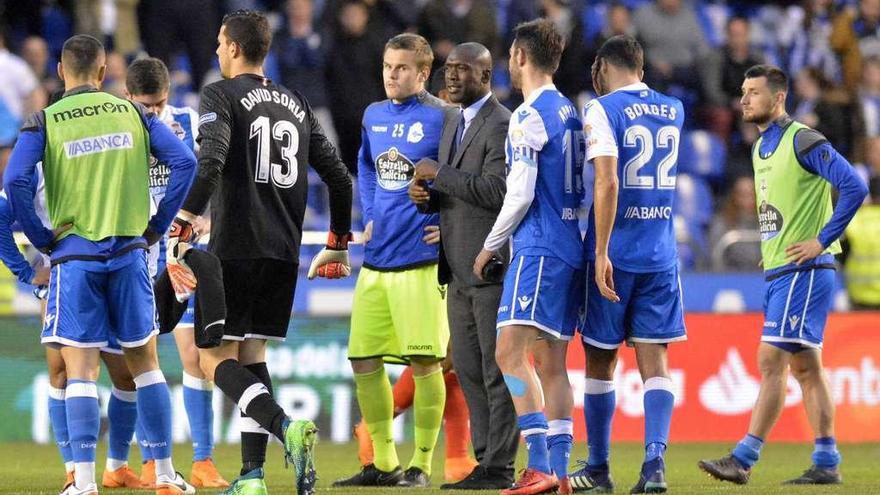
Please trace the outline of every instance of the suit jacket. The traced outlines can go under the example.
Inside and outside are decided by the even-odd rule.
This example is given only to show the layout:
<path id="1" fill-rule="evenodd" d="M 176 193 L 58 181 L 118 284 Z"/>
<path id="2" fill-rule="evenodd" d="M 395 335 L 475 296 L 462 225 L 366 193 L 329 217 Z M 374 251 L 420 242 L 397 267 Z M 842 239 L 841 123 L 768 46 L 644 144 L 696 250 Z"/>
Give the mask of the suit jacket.
<path id="1" fill-rule="evenodd" d="M 426 210 L 439 213 L 441 238 L 438 274 L 439 283 L 448 284 L 454 276 L 456 282 L 469 286 L 486 284 L 473 275 L 472 270 L 474 261 L 491 229 L 501 208 L 506 190 L 505 144 L 511 113 L 492 95 L 481 108 L 470 124 L 452 156 L 453 142 L 460 117 L 458 112 L 447 115 L 439 147 L 438 160 L 440 164 L 437 176 L 431 185 L 431 198 Z M 506 266 L 509 260 L 509 249 L 505 248 L 499 252 Z"/>

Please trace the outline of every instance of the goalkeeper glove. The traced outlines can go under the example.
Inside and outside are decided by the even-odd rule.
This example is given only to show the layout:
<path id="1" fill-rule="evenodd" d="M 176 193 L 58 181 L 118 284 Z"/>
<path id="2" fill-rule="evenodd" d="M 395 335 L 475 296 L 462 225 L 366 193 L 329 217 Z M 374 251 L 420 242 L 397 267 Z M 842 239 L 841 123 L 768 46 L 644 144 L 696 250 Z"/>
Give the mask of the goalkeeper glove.
<path id="1" fill-rule="evenodd" d="M 352 239 L 352 235 L 350 232 L 340 236 L 332 231 L 328 233 L 328 241 L 326 247 L 319 252 L 313 259 L 309 269 L 308 276 L 309 281 L 317 276 L 323 278 L 334 279 L 343 278 L 350 275 L 351 270 L 348 253 L 348 244 Z"/>
<path id="2" fill-rule="evenodd" d="M 191 223 L 177 216 L 170 227 L 167 245 L 167 254 L 166 267 L 171 284 L 175 294 L 175 298 L 180 302 L 188 300 L 194 292 L 197 284 L 195 276 L 191 269 L 184 261 L 185 254 L 191 247 L 190 243 L 196 238 Z"/>

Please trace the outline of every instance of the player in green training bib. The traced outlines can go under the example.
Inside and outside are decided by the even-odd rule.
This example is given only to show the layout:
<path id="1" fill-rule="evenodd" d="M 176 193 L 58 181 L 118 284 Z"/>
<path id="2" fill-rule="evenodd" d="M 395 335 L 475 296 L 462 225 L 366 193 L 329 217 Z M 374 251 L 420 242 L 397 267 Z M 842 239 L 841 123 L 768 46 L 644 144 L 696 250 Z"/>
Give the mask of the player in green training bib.
<path id="1" fill-rule="evenodd" d="M 151 279 L 148 272 L 146 250 L 167 230 L 195 174 L 195 155 L 155 116 L 142 107 L 99 90 L 105 74 L 105 53 L 100 41 L 88 35 L 76 35 L 65 42 L 58 69 L 66 90 L 60 100 L 27 119 L 14 149 L 3 181 L 18 221 L 34 246 L 50 254 L 52 265 L 42 343 L 61 349 L 67 375 L 65 402 L 70 449 L 74 466 L 74 481 L 64 488 L 63 495 L 96 495 L 95 456 L 100 427 L 100 410 L 96 383 L 99 351 L 114 338 L 121 346 L 135 383 L 137 409 L 156 461 L 156 487 L 158 495 L 176 495 L 195 492 L 174 469 L 171 457 L 171 403 L 169 390 L 159 366 L 155 341 L 157 332 Z M 150 216 L 149 157 L 151 153 L 168 164 L 171 174 L 168 189 L 154 216 Z M 34 210 L 34 169 L 41 160 L 44 168 L 46 202 L 52 229 L 45 227 Z"/>
<path id="2" fill-rule="evenodd" d="M 785 111 L 788 79 L 784 72 L 774 66 L 758 65 L 746 71 L 741 102 L 744 121 L 756 124 L 762 134 L 752 149 L 762 253 L 766 282 L 764 326 L 758 356 L 762 382 L 747 434 L 736 446 L 731 454 L 721 459 L 700 461 L 699 466 L 715 478 L 740 484 L 747 482 L 765 440 L 782 412 L 789 367 L 800 385 L 806 410 L 815 438 L 812 466 L 799 477 L 785 482 L 789 484 L 837 484 L 843 482 L 838 467 L 841 459 L 834 437 L 834 405 L 821 357 L 825 322 L 833 301 L 835 286 L 834 255 L 841 252 L 839 238 L 866 196 L 868 190 L 848 161 L 833 148 L 822 134 L 790 118 Z M 837 207 L 832 206 L 832 186 L 839 192 Z"/>

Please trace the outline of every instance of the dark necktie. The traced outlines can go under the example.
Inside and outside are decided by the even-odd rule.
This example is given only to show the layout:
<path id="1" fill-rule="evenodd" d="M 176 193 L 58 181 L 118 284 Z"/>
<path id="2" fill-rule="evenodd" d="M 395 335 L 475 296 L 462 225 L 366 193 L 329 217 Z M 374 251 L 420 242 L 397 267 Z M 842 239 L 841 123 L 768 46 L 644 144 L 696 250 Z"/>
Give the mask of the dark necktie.
<path id="1" fill-rule="evenodd" d="M 463 112 L 460 111 L 460 118 L 456 130 L 454 140 L 453 140 L 450 158 L 454 157 L 456 153 L 463 136 L 465 127 L 465 118 Z"/>

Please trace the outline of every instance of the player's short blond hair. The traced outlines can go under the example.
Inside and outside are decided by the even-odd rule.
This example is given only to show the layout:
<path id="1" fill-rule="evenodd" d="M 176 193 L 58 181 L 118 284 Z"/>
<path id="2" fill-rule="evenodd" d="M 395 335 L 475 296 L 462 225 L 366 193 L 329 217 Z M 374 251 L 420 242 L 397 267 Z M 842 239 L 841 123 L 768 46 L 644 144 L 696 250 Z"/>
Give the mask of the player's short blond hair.
<path id="1" fill-rule="evenodd" d="M 419 71 L 426 69 L 430 69 L 434 60 L 434 55 L 429 43 L 425 38 L 417 34 L 409 33 L 402 33 L 391 38 L 384 47 L 384 51 L 391 49 L 406 50 L 415 52 L 417 67 Z"/>

